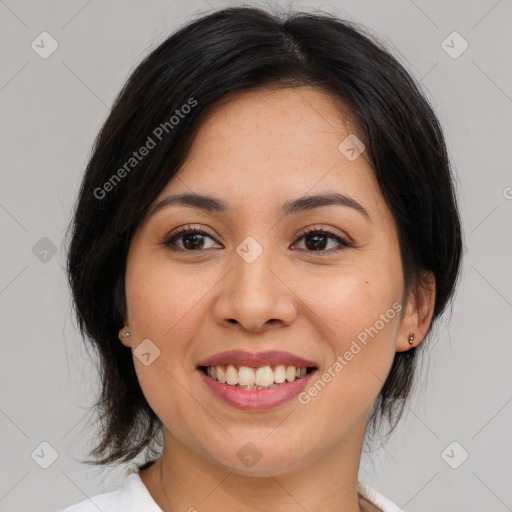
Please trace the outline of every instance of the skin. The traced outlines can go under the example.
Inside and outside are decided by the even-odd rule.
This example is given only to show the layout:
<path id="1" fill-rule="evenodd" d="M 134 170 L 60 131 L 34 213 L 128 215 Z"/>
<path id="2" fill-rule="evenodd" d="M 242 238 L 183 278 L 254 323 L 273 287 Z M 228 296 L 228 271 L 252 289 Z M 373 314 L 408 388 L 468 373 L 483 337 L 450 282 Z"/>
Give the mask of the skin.
<path id="1" fill-rule="evenodd" d="M 314 88 L 302 87 L 294 89 L 260 90 L 240 94 L 216 108 L 202 124 L 187 161 L 160 194 L 154 204 L 171 194 L 185 192 L 211 195 L 228 202 L 231 212 L 219 213 L 181 205 L 166 206 L 140 224 L 130 245 L 126 271 L 127 325 L 132 335 L 121 342 L 134 350 L 146 338 L 160 349 L 160 356 L 147 366 L 134 356 L 136 372 L 147 401 L 164 424 L 164 452 L 156 463 L 141 473 L 142 480 L 162 510 L 243 511 L 358 511 L 377 510 L 357 495 L 357 479 L 364 435 L 371 407 L 389 372 L 395 352 L 409 349 L 408 336 L 413 331 L 416 345 L 422 341 L 432 318 L 435 287 L 416 289 L 404 296 L 401 258 L 395 221 L 382 196 L 365 153 L 351 162 L 337 147 L 350 133 L 357 134 L 338 102 Z M 374 323 L 397 302 L 404 308 L 305 406 L 294 399 L 272 410 L 253 412 L 238 410 L 219 400 L 201 380 L 195 367 L 200 360 L 224 350 L 243 349 L 257 352 L 269 349 L 285 350 L 316 362 L 321 374 L 349 349 L 356 336 Z M 349 206 L 331 205 L 282 216 L 281 204 L 309 194 L 338 192 L 359 201 L 372 220 Z M 176 251 L 161 242 L 179 227 L 189 224 L 207 231 L 202 245 L 188 235 L 176 240 Z M 309 226 L 329 230 L 354 245 L 344 248 L 335 238 L 319 239 L 325 244 L 317 251 L 311 238 L 295 234 Z M 264 250 L 256 260 L 248 264 L 235 250 L 248 235 L 254 238 Z M 262 455 L 256 464 L 247 468 L 236 453 L 250 441 Z"/>

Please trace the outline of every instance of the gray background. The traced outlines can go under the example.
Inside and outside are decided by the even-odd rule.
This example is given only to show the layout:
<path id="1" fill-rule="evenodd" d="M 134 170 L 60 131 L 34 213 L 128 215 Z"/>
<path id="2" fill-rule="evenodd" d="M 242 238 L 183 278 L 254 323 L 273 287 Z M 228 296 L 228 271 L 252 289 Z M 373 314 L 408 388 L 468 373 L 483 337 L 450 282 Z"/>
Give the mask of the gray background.
<path id="1" fill-rule="evenodd" d="M 88 412 L 98 385 L 98 374 L 78 335 L 70 314 L 70 298 L 63 269 L 65 258 L 64 235 L 91 146 L 113 100 L 132 69 L 147 52 L 178 26 L 199 14 L 235 3 L 218 0 L 153 1 L 30 1 L 0 0 L 0 121 L 1 139 L 0 224 L 3 242 L 0 257 L 0 323 L 2 330 L 0 425 L 0 511 L 51 511 L 119 487 L 124 467 L 102 471 L 76 462 L 87 455 L 93 419 Z M 388 445 L 362 460 L 360 478 L 410 512 L 454 510 L 512 511 L 511 461 L 512 443 L 509 433 L 512 416 L 512 388 L 510 378 L 512 285 L 510 260 L 512 195 L 511 154 L 512 130 L 512 0 L 445 1 L 403 0 L 381 2 L 348 0 L 337 2 L 281 2 L 281 6 L 319 8 L 369 27 L 421 83 L 444 128 L 455 173 L 464 229 L 466 253 L 459 290 L 450 316 L 442 323 L 407 414 Z M 30 46 L 43 30 L 49 32 L 59 45 L 53 54 L 44 60 Z M 457 59 L 449 56 L 441 43 L 456 30 L 470 45 Z M 59 456 L 46 470 L 39 466 L 51 463 L 52 449 L 40 443 L 47 441 Z M 447 40 L 453 51 L 461 48 L 461 40 Z"/>

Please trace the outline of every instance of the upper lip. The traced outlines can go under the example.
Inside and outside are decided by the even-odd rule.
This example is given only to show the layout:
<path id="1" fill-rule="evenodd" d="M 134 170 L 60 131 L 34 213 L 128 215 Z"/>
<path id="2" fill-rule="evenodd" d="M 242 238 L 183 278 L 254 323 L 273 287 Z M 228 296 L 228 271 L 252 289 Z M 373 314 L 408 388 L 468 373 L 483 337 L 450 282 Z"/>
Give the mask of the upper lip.
<path id="1" fill-rule="evenodd" d="M 279 365 L 285 365 L 299 367 L 317 367 L 316 363 L 293 354 L 284 351 L 272 350 L 255 353 L 239 350 L 232 350 L 216 354 L 199 362 L 197 366 L 212 366 L 232 364 L 238 366 L 257 367 Z"/>

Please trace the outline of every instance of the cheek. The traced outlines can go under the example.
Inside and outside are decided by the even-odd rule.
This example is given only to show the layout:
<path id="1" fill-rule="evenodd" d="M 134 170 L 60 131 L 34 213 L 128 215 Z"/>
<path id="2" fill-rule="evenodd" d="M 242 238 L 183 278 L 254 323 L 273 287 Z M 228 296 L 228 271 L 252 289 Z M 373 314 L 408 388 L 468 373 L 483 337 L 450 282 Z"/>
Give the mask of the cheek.
<path id="1" fill-rule="evenodd" d="M 154 343 L 159 351 L 159 355 L 147 366 L 134 353 L 134 364 L 138 380 L 144 395 L 151 408 L 164 424 L 176 434 L 184 428 L 176 418 L 186 418 L 190 409 L 190 395 L 185 388 L 191 373 L 190 342 L 204 314 L 201 299 L 205 294 L 208 282 L 200 285 L 203 281 L 195 275 L 192 281 L 190 274 L 176 269 L 170 269 L 148 258 L 139 257 L 128 262 L 125 281 L 129 323 L 137 341 L 147 339 Z"/>
<path id="2" fill-rule="evenodd" d="M 399 287 L 391 288 L 387 279 L 365 277 L 353 272 L 342 277 L 327 280 L 317 288 L 309 290 L 307 303 L 313 313 L 310 317 L 323 337 L 323 341 L 330 355 L 327 366 L 305 392 L 302 403 L 315 403 L 319 410 L 323 410 L 332 420 L 332 436 L 336 436 L 367 413 L 382 388 L 392 364 L 396 348 L 396 339 L 398 332 L 401 304 L 393 298 L 399 295 Z"/>
<path id="3" fill-rule="evenodd" d="M 328 274 L 306 277 L 302 276 L 297 282 L 298 295 L 315 314 L 319 322 L 325 326 L 330 337 L 334 335 L 341 341 L 356 337 L 361 332 L 378 322 L 379 329 L 388 332 L 387 326 L 398 316 L 396 312 L 397 306 L 393 309 L 393 304 L 400 301 L 401 293 L 401 280 L 399 276 L 395 276 L 388 273 L 379 273 L 368 269 L 352 267 L 347 267 Z M 380 320 L 383 314 L 386 328 L 382 328 Z"/>
<path id="4" fill-rule="evenodd" d="M 354 395 L 359 397 L 360 412 L 369 407 L 379 392 L 389 372 L 395 353 L 401 307 L 399 300 L 401 296 L 401 277 L 393 272 L 378 272 L 383 269 L 375 265 L 342 267 L 324 278 L 304 279 L 300 289 L 304 301 L 312 313 L 309 317 L 321 334 L 330 356 L 327 379 L 331 379 L 330 391 L 324 394 L 321 399 L 326 401 L 326 408 L 334 401 L 346 412 L 346 407 L 354 408 Z"/>
<path id="5" fill-rule="evenodd" d="M 201 300 L 214 285 L 216 281 L 207 275 L 201 275 L 196 271 L 193 276 L 176 266 L 154 263 L 149 258 L 145 261 L 141 259 L 127 266 L 126 280 L 125 284 L 129 321 L 135 328 L 144 329 L 138 334 L 161 339 L 172 337 L 180 339 L 184 336 L 187 329 L 201 309 Z"/>

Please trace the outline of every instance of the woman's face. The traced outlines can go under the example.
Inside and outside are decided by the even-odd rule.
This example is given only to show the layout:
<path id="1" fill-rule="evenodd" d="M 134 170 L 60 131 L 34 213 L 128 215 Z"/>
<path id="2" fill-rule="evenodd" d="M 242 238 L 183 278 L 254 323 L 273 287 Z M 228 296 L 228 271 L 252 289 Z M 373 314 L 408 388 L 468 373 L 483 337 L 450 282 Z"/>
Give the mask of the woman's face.
<path id="1" fill-rule="evenodd" d="M 122 341 L 134 350 L 134 364 L 146 399 L 174 440 L 209 462 L 249 475 L 266 475 L 307 468 L 362 441 L 370 408 L 384 383 L 397 350 L 406 350 L 410 323 L 401 320 L 403 284 L 400 250 L 395 223 L 378 187 L 361 147 L 346 137 L 355 133 L 352 124 L 341 121 L 340 108 L 330 97 L 308 87 L 244 93 L 216 109 L 202 125 L 187 161 L 161 193 L 153 206 L 172 195 L 211 196 L 226 206 L 223 210 L 176 202 L 162 206 L 139 226 L 129 249 L 126 274 L 127 322 L 132 336 Z M 225 401 L 211 389 L 198 364 L 209 357 L 233 349 L 257 354 L 269 350 L 284 351 L 312 362 L 317 369 L 302 392 L 275 406 L 253 403 L 249 409 Z M 336 194 L 347 198 L 341 202 L 302 201 L 307 197 Z M 181 228 L 201 230 L 203 234 L 176 234 Z"/>

